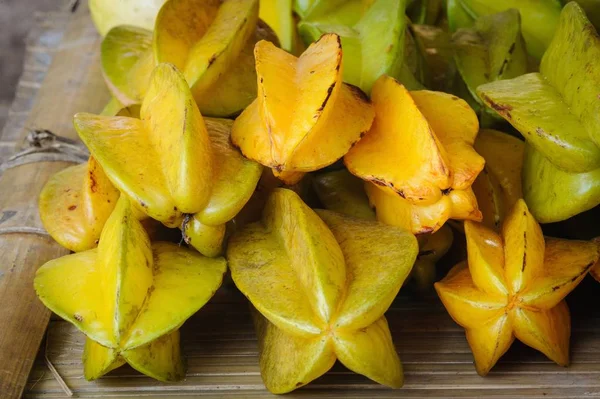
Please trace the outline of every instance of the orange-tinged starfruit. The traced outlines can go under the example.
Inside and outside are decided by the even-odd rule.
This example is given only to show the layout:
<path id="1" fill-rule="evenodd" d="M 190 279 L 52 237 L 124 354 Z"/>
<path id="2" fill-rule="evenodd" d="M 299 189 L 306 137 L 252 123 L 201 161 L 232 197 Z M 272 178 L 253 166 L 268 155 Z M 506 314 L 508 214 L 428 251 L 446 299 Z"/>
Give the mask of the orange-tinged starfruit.
<path id="1" fill-rule="evenodd" d="M 594 242 L 544 238 L 540 227 L 529 211 L 524 201 L 520 198 L 506 218 L 500 235 L 481 224 L 468 221 L 464 224 L 467 243 L 468 261 L 456 265 L 442 281 L 434 284 L 439 296 L 447 310 L 455 321 L 466 329 L 466 336 L 474 356 L 477 372 L 481 375 L 486 375 L 516 338 L 531 347 L 540 351 L 553 361 L 564 366 L 569 362 L 570 317 L 564 297 L 573 290 L 597 261 L 599 256 L 599 245 Z"/>
<path id="2" fill-rule="evenodd" d="M 151 71 L 156 64 L 164 62 L 172 63 L 182 71 L 203 114 L 213 116 L 228 116 L 243 110 L 256 96 L 256 74 L 253 67 L 253 46 L 258 40 L 265 39 L 276 41 L 276 35 L 263 23 L 258 23 L 258 0 L 168 0 L 158 14 L 153 32 L 128 26 L 119 26 L 111 30 L 102 43 L 102 63 L 104 76 L 111 91 L 123 104 L 140 103 L 145 96 Z"/>
<path id="3" fill-rule="evenodd" d="M 256 44 L 255 53 L 259 92 L 257 99 L 237 118 L 233 126 L 231 140 L 245 156 L 275 170 L 277 176 L 288 184 L 293 184 L 300 180 L 304 173 L 320 169 L 340 159 L 371 125 L 374 113 L 367 97 L 358 88 L 342 83 L 342 49 L 339 37 L 334 34 L 327 34 L 313 44 L 298 58 L 265 41 Z"/>
<path id="4" fill-rule="evenodd" d="M 179 326 L 209 300 L 220 285 L 226 269 L 226 261 L 222 258 L 207 258 L 193 251 L 172 243 L 158 242 L 151 244 L 128 199 L 123 195 L 105 225 L 97 248 L 62 257 L 48 262 L 37 271 L 34 284 L 38 297 L 51 310 L 80 329 L 88 337 L 84 353 L 84 372 L 87 379 L 95 379 L 126 362 L 143 373 L 163 381 L 171 381 L 183 378 L 183 367 L 179 347 Z"/>
<path id="5" fill-rule="evenodd" d="M 521 173 L 525 148 L 524 142 L 508 134 L 490 129 L 484 129 L 479 132 L 474 145 L 475 150 L 486 159 L 485 166 L 482 172 L 478 176 L 472 186 L 480 209 L 483 215 L 483 223 L 488 227 L 495 229 L 499 228 L 508 212 L 512 209 L 517 200 L 523 197 L 521 186 Z"/>
<path id="6" fill-rule="evenodd" d="M 41 221 L 49 234 L 62 246 L 72 251 L 77 252 L 93 248 L 97 245 L 103 226 L 113 210 L 119 197 L 119 191 L 115 188 L 107 177 L 102 168 L 94 158 L 90 157 L 89 161 L 83 164 L 69 167 L 53 175 L 41 191 L 38 204 Z"/>
<path id="7" fill-rule="evenodd" d="M 417 242 L 413 235 L 401 228 L 386 226 L 377 222 L 355 218 L 329 211 L 313 211 L 291 190 L 275 189 L 267 201 L 261 221 L 244 227 L 233 235 L 229 242 L 227 254 L 234 282 L 260 313 L 255 315 L 259 341 L 261 373 L 267 389 L 275 393 L 285 393 L 307 384 L 327 371 L 337 359 L 350 369 L 385 385 L 399 388 L 403 380 L 401 365 L 393 344 L 384 314 L 410 271 L 418 250 Z"/>
<path id="8" fill-rule="evenodd" d="M 449 218 L 480 220 L 481 216 L 470 186 L 484 166 L 484 159 L 472 148 L 478 129 L 478 122 L 475 113 L 463 100 L 445 93 L 428 91 L 416 91 L 410 92 L 393 78 L 383 76 L 375 84 L 372 95 L 376 116 L 370 131 L 343 158 L 349 171 L 367 181 L 367 193 L 377 212 L 378 219 L 389 224 L 403 226 L 416 234 L 435 231 Z"/>

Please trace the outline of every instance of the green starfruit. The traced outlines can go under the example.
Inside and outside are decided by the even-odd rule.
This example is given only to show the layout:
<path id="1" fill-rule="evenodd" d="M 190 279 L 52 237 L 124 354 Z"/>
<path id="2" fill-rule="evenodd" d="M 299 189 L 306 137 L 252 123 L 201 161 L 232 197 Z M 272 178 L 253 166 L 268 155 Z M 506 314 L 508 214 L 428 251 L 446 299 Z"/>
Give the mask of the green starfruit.
<path id="1" fill-rule="evenodd" d="M 487 109 L 476 94 L 476 88 L 483 84 L 497 80 L 513 78 L 527 73 L 527 57 L 525 45 L 521 32 L 519 12 L 514 8 L 503 12 L 479 17 L 471 28 L 461 28 L 454 33 L 452 40 L 455 53 L 454 57 L 457 68 L 471 95 L 478 104 L 478 108 L 483 111 Z M 492 115 L 498 117 L 494 110 L 487 110 Z"/>
<path id="2" fill-rule="evenodd" d="M 311 42 L 316 40 L 325 33 L 335 33 L 340 36 L 343 50 L 343 81 L 359 87 L 368 94 L 376 80 L 383 75 L 388 75 L 403 81 L 402 74 L 410 74 L 404 63 L 405 32 L 407 20 L 405 14 L 406 0 L 391 1 L 385 0 L 375 0 L 357 22 L 352 25 L 339 24 L 334 20 L 324 18 L 317 21 L 306 19 L 300 22 L 298 26 L 299 32 L 306 42 Z"/>
<path id="3" fill-rule="evenodd" d="M 540 222 L 556 222 L 584 211 L 600 203 L 600 196 L 597 192 L 596 183 L 591 184 L 592 177 L 600 167 L 600 103 L 597 98 L 600 91 L 600 68 L 596 67 L 600 54 L 600 40 L 594 28 L 579 5 L 572 1 L 564 7 L 556 35 L 542 60 L 539 73 L 531 73 L 512 79 L 493 82 L 481 86 L 476 90 L 484 102 L 496 111 L 521 132 L 531 147 L 525 159 L 523 176 L 524 180 L 523 192 L 531 211 Z"/>
<path id="4" fill-rule="evenodd" d="M 561 7 L 560 0 L 447 0 L 448 19 L 451 30 L 470 27 L 478 17 L 493 14 L 513 8 L 517 9 L 521 15 L 523 36 L 527 45 L 528 53 L 539 60 L 551 41 L 558 23 Z"/>

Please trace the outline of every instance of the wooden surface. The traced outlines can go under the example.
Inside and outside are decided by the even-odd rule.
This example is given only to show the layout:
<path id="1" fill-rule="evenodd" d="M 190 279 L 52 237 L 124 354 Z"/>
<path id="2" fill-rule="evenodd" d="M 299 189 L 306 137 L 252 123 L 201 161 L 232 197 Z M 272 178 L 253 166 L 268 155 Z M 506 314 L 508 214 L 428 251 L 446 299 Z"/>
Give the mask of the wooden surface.
<path id="1" fill-rule="evenodd" d="M 573 311 L 572 364 L 570 368 L 562 368 L 552 363 L 541 354 L 516 342 L 487 378 L 478 377 L 475 371 L 463 331 L 450 319 L 435 297 L 428 300 L 400 297 L 387 314 L 396 346 L 404 365 L 406 379 L 404 389 L 391 391 L 337 365 L 323 377 L 285 397 L 342 397 L 347 398 L 438 397 L 569 398 L 600 397 L 600 308 L 596 305 L 600 292 L 600 285 L 587 278 L 570 299 Z M 257 357 L 257 345 L 245 299 L 228 284 L 220 290 L 211 302 L 182 327 L 182 337 L 189 370 L 185 381 L 175 384 L 163 384 L 146 377 L 125 366 L 94 382 L 84 381 L 81 360 L 83 335 L 66 322 L 54 318 L 49 325 L 47 352 L 42 348 L 38 354 L 24 392 L 25 398 L 58 398 L 66 396 L 44 362 L 44 352 L 78 398 L 115 398 L 138 397 L 171 398 L 226 397 L 269 398 L 260 378 Z M 31 128 L 47 128 L 67 137 L 75 137 L 71 124 L 71 115 L 77 111 L 97 112 L 107 99 L 98 67 L 98 42 L 83 2 L 69 24 L 52 66 L 39 92 L 30 116 L 27 109 L 38 90 L 37 84 L 23 84 L 16 104 L 19 114 L 14 112 L 9 123 L 11 138 L 0 137 L 1 149 L 15 146 Z M 0 269 L 0 399 L 18 396 L 42 336 L 48 315 L 32 295 L 32 274 L 43 261 L 67 252 L 43 236 L 0 236 L 1 260 Z M 66 164 L 24 165 L 0 177 L 0 216 L 13 209 L 18 218 L 11 221 L 39 227 L 35 203 L 37 194 L 46 177 Z M 51 24 L 55 38 L 63 34 L 57 26 Z M 33 80 L 26 67 L 24 82 Z M 37 73 L 38 82 L 45 73 L 41 66 Z"/>
<path id="2" fill-rule="evenodd" d="M 100 42 L 89 19 L 87 8 L 84 3 L 70 16 L 64 15 L 58 23 L 51 26 L 48 36 L 41 35 L 37 46 L 29 46 L 27 64 L 9 119 L 0 139 L 3 157 L 18 150 L 28 132 L 35 129 L 46 129 L 66 137 L 77 138 L 71 123 L 73 113 L 80 111 L 98 112 L 109 98 L 100 75 L 98 47 Z M 20 397 L 46 328 L 50 314 L 35 295 L 32 283 L 35 272 L 39 266 L 49 260 L 69 252 L 47 237 L 39 234 L 0 234 L 0 389 L 0 399 Z M 23 165 L 6 171 L 0 178 L 0 228 L 41 227 L 37 207 L 37 197 L 48 177 L 70 164 L 63 162 L 48 162 Z M 46 72 L 45 67 L 53 55 L 53 61 L 40 87 L 38 82 Z"/>
<path id="3" fill-rule="evenodd" d="M 460 397 L 569 398 L 600 397 L 600 309 L 596 306 L 586 306 L 581 302 L 591 294 L 598 294 L 599 285 L 590 279 L 575 297 L 577 312 L 573 315 L 572 364 L 569 368 L 563 368 L 551 362 L 541 354 L 517 342 L 486 378 L 476 375 L 472 357 L 463 332 L 448 316 L 435 297 L 428 301 L 400 296 L 387 315 L 395 344 L 404 366 L 405 386 L 399 390 L 390 390 L 351 372 L 338 364 L 324 376 L 303 388 L 285 396 L 290 398 L 319 397 L 359 398 L 424 397 Z M 224 287 L 210 303 L 182 327 L 182 342 L 188 365 L 187 379 L 177 384 L 161 384 L 125 366 L 94 382 L 83 380 L 81 358 L 84 336 L 68 323 L 63 321 L 50 322 L 48 356 L 68 385 L 80 397 L 125 397 L 148 396 L 162 398 L 231 397 L 265 398 L 274 397 L 265 390 L 260 377 L 257 356 L 257 345 L 246 300 L 229 287 Z M 53 398 L 65 395 L 40 358 L 36 362 L 25 392 L 25 398 Z"/>

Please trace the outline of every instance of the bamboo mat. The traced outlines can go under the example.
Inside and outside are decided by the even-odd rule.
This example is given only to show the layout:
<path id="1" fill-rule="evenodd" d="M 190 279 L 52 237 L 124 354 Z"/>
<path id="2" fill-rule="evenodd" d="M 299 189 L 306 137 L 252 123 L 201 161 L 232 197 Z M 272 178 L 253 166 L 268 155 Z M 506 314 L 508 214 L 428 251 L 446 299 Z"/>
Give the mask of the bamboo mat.
<path id="1" fill-rule="evenodd" d="M 390 390 L 351 372 L 338 364 L 324 376 L 303 388 L 285 396 L 290 398 L 321 397 L 327 398 L 458 397 L 569 398 L 600 397 L 600 309 L 596 306 L 585 306 L 586 300 L 598 292 L 599 285 L 590 278 L 570 299 L 573 314 L 572 365 L 565 369 L 551 362 L 540 353 L 516 342 L 486 378 L 476 375 L 472 357 L 463 332 L 448 316 L 435 297 L 420 300 L 400 295 L 387 314 L 395 344 L 404 366 L 405 386 L 400 390 Z M 273 397 L 265 390 L 260 377 L 257 355 L 257 345 L 246 300 L 229 285 L 221 288 L 216 297 L 182 327 L 182 343 L 188 366 L 186 380 L 175 384 L 159 383 L 125 366 L 94 382 L 84 381 L 81 359 L 84 336 L 68 323 L 60 320 L 52 321 L 49 328 L 47 355 L 67 384 L 79 397 L 123 398 L 144 396 L 161 398 L 230 397 L 264 398 Z M 46 398 L 63 397 L 64 393 L 39 356 L 36 362 L 25 391 L 25 398 Z"/>
<path id="2" fill-rule="evenodd" d="M 600 285 L 588 278 L 569 299 L 573 315 L 571 367 L 562 368 L 552 363 L 541 354 L 516 342 L 486 379 L 475 373 L 472 357 L 463 332 L 448 316 L 435 297 L 420 300 L 401 295 L 387 314 L 396 347 L 404 365 L 405 385 L 402 390 L 390 390 L 351 372 L 338 364 L 327 374 L 305 387 L 285 396 L 290 398 L 319 397 L 327 398 L 458 397 L 569 398 L 600 397 L 600 309 L 594 299 L 600 295 Z M 182 343 L 188 366 L 187 378 L 178 384 L 163 384 L 146 377 L 125 366 L 94 382 L 86 382 L 82 375 L 81 357 L 84 341 L 83 335 L 66 322 L 53 318 L 48 328 L 47 339 L 36 359 L 24 392 L 24 398 L 65 398 L 63 390 L 45 363 L 45 354 L 77 398 L 125 398 L 129 397 L 178 398 L 217 397 L 262 398 L 274 397 L 265 390 L 260 377 L 257 355 L 257 345 L 246 300 L 229 284 L 220 289 L 215 298 L 182 327 Z M 47 14 L 30 37 L 27 59 L 15 102 L 0 142 L 0 159 L 13 152 L 24 129 L 33 128 L 24 125 L 69 17 L 68 13 Z M 99 74 L 84 86 L 75 80 L 72 87 L 77 93 L 90 92 L 90 84 L 98 84 L 101 78 Z M 65 120 L 64 127 L 71 121 Z"/>

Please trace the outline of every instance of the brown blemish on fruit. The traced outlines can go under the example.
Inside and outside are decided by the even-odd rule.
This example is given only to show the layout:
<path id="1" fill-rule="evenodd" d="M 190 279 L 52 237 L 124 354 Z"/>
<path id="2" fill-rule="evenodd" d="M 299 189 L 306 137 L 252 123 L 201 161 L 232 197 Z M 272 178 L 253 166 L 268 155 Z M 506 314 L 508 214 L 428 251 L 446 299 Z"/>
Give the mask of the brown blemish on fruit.
<path id="1" fill-rule="evenodd" d="M 80 315 L 81 314 L 75 313 L 73 317 L 79 322 L 82 322 L 83 321 L 83 317 Z"/>
<path id="2" fill-rule="evenodd" d="M 68 210 L 71 211 L 75 210 L 77 207 L 76 205 L 72 205 L 68 207 Z"/>
<path id="3" fill-rule="evenodd" d="M 97 191 L 97 182 L 94 175 L 93 171 L 89 171 L 90 187 L 90 189 L 92 193 L 96 193 Z"/>
<path id="4" fill-rule="evenodd" d="M 327 104 L 331 96 L 333 90 L 336 84 L 334 81 L 333 85 L 332 83 L 327 90 L 327 94 L 326 97 L 317 111 L 315 115 L 316 117 L 320 116 L 320 114 L 323 110 L 324 108 Z"/>

